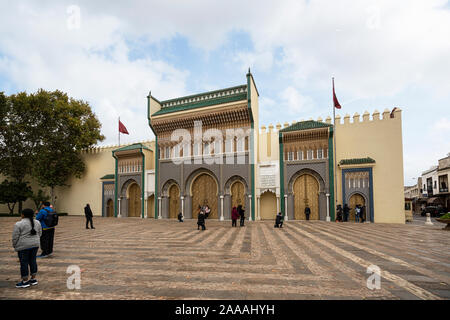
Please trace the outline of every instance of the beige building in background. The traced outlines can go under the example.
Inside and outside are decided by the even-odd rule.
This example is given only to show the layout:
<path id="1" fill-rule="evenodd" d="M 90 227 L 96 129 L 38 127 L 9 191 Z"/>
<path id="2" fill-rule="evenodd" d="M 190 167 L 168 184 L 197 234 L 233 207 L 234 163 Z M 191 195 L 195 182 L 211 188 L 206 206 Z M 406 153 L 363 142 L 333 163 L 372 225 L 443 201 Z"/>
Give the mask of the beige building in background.
<path id="1" fill-rule="evenodd" d="M 213 207 L 212 219 L 229 219 L 232 206 L 242 203 L 250 220 L 274 219 L 277 212 L 282 212 L 287 220 L 305 219 L 305 207 L 311 208 L 311 219 L 334 221 L 338 204 L 351 206 L 350 221 L 354 220 L 354 206 L 360 205 L 365 207 L 367 222 L 386 223 L 405 223 L 403 173 L 402 117 L 400 108 L 368 113 L 341 116 L 337 114 L 335 126 L 330 118 L 259 126 L 258 92 L 251 72 L 246 75 L 247 83 L 239 86 L 162 101 L 149 95 L 147 108 L 150 128 L 157 133 L 157 139 L 123 146 L 94 147 L 82 153 L 87 170 L 81 179 L 72 178 L 67 182 L 69 186 L 56 188 L 56 209 L 71 215 L 84 215 L 83 207 L 89 203 L 95 216 L 137 217 L 146 218 L 175 218 L 179 211 L 187 218 L 195 218 L 198 204 L 207 204 Z M 216 127 L 223 131 L 230 128 L 254 129 L 249 136 L 237 137 L 229 146 L 224 140 L 195 141 L 189 146 L 190 154 L 180 153 L 180 147 L 170 139 L 170 133 L 177 128 L 192 130 L 194 121 L 200 119 L 205 122 L 205 129 Z M 201 158 L 205 153 L 219 157 L 243 157 L 247 162 L 235 165 L 175 164 L 173 160 Z M 220 142 L 223 147 L 221 152 L 213 151 Z M 449 168 L 443 158 L 442 173 Z M 23 207 L 33 207 L 28 200 Z M 448 181 L 441 178 L 444 188 Z M 0 211 L 7 212 L 4 206 L 0 206 Z"/>

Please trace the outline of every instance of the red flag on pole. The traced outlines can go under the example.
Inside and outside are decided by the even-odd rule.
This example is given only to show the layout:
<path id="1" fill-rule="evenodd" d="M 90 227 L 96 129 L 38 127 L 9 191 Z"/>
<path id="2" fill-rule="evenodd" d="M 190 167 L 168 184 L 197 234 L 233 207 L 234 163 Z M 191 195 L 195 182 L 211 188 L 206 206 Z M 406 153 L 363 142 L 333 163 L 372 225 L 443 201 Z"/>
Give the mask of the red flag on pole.
<path id="1" fill-rule="evenodd" d="M 333 97 L 334 107 L 338 109 L 341 109 L 341 105 L 339 103 L 335 93 L 334 84 L 334 77 L 333 79 Z"/>
<path id="2" fill-rule="evenodd" d="M 119 132 L 125 134 L 129 134 L 126 128 L 120 120 L 119 121 Z"/>

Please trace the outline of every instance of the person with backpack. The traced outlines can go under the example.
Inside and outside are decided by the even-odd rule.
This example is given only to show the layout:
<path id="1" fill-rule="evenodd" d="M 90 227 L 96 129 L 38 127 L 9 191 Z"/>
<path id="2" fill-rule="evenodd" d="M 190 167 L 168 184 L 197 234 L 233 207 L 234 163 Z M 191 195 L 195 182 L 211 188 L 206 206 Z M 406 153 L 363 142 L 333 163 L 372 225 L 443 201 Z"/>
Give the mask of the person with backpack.
<path id="1" fill-rule="evenodd" d="M 25 288 L 31 285 L 37 285 L 36 275 L 38 270 L 37 266 L 36 257 L 40 243 L 40 237 L 42 233 L 42 230 L 40 222 L 34 219 L 34 213 L 32 209 L 23 209 L 21 216 L 22 219 L 15 224 L 12 235 L 12 242 L 14 250 L 18 253 L 20 264 L 21 282 L 16 284 L 16 288 Z M 28 279 L 29 275 L 31 275 L 30 281 Z"/>
<path id="2" fill-rule="evenodd" d="M 91 229 L 96 229 L 93 226 L 93 214 L 89 204 L 86 204 L 86 207 L 84 209 L 86 220 L 86 229 L 89 229 L 88 224 L 90 222 Z"/>
<path id="3" fill-rule="evenodd" d="M 47 257 L 52 254 L 53 250 L 55 227 L 58 223 L 58 216 L 52 207 L 49 202 L 44 202 L 42 208 L 37 215 L 36 218 L 40 223 L 42 227 L 42 234 L 40 240 L 42 254 L 38 256 L 40 258 Z"/>

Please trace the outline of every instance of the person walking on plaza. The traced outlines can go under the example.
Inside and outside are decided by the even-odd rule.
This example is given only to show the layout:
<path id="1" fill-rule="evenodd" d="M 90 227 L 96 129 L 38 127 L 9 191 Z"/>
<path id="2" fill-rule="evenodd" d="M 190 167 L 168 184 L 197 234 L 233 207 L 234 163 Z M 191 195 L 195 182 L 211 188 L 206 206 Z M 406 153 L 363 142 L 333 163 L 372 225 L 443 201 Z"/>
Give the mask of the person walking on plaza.
<path id="1" fill-rule="evenodd" d="M 275 226 L 273 227 L 278 228 L 282 228 L 283 222 L 283 217 L 281 212 L 280 212 L 276 215 Z"/>
<path id="2" fill-rule="evenodd" d="M 16 288 L 25 288 L 31 285 L 37 285 L 38 283 L 36 277 L 38 269 L 37 265 L 36 258 L 40 243 L 40 237 L 42 234 L 42 230 L 40 222 L 34 219 L 34 213 L 32 209 L 23 209 L 21 216 L 22 219 L 15 224 L 12 235 L 12 242 L 14 250 L 17 251 L 20 262 L 21 282 L 16 284 Z M 31 276 L 30 280 L 27 279 L 30 274 Z"/>
<path id="3" fill-rule="evenodd" d="M 245 211 L 242 207 L 242 205 L 238 205 L 237 210 L 240 217 L 240 225 L 241 227 L 244 226 L 245 218 Z"/>
<path id="4" fill-rule="evenodd" d="M 203 231 L 204 230 L 206 229 L 205 224 L 205 214 L 203 210 L 200 210 L 200 211 L 198 215 L 198 222 L 197 220 L 198 229 L 198 231 L 201 226 Z"/>
<path id="5" fill-rule="evenodd" d="M 204 208 L 205 216 L 205 218 L 208 218 L 210 214 L 211 210 L 207 204 Z"/>
<path id="6" fill-rule="evenodd" d="M 305 210 L 306 220 L 309 220 L 311 212 L 311 208 L 310 210 L 309 206 L 306 206 Z"/>
<path id="7" fill-rule="evenodd" d="M 178 214 L 178 220 L 179 222 L 183 222 L 184 220 L 183 221 L 183 216 L 181 212 Z"/>
<path id="8" fill-rule="evenodd" d="M 342 215 L 343 217 L 343 213 L 342 206 L 339 204 L 337 207 L 337 215 L 336 222 L 342 222 L 343 218 Z"/>
<path id="9" fill-rule="evenodd" d="M 361 223 L 365 222 L 366 220 L 366 207 L 363 205 L 361 208 L 360 214 L 361 216 Z"/>
<path id="10" fill-rule="evenodd" d="M 344 204 L 343 213 L 344 211 L 344 222 L 348 222 L 348 220 L 350 209 L 347 204 Z"/>
<path id="11" fill-rule="evenodd" d="M 86 229 L 89 229 L 88 224 L 90 222 L 91 229 L 96 229 L 93 226 L 93 214 L 92 212 L 89 204 L 86 204 L 84 211 L 86 219 Z"/>
<path id="12" fill-rule="evenodd" d="M 54 239 L 55 227 L 57 223 L 57 216 L 54 210 L 51 206 L 49 202 L 44 202 L 42 208 L 37 215 L 36 218 L 40 223 L 42 228 L 42 234 L 40 238 L 41 255 L 37 257 L 46 257 L 52 254 L 53 250 Z M 56 217 L 56 223 L 55 220 L 55 215 Z"/>
<path id="13" fill-rule="evenodd" d="M 239 214 L 237 208 L 234 206 L 232 210 L 231 216 L 232 220 L 232 227 L 237 227 L 237 219 L 239 218 Z"/>
<path id="14" fill-rule="evenodd" d="M 355 222 L 359 223 L 360 221 L 360 211 L 361 213 L 360 205 L 356 205 L 355 210 Z"/>

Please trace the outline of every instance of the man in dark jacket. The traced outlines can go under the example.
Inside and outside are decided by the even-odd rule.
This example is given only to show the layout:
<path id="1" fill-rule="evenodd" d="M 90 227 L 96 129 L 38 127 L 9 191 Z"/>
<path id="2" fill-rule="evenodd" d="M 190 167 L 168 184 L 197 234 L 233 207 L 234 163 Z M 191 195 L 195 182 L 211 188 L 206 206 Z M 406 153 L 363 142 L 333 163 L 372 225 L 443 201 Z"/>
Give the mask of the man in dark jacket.
<path id="1" fill-rule="evenodd" d="M 344 209 L 343 207 L 344 215 L 344 222 L 348 222 L 349 215 L 350 209 L 347 204 L 344 204 Z"/>
<path id="2" fill-rule="evenodd" d="M 309 220 L 310 215 L 311 211 L 312 210 L 308 207 L 310 206 L 306 206 L 305 210 L 306 220 Z"/>
<path id="3" fill-rule="evenodd" d="M 179 222 L 183 222 L 184 220 L 183 221 L 183 216 L 181 212 L 178 214 L 178 220 Z"/>
<path id="4" fill-rule="evenodd" d="M 201 225 L 203 231 L 204 230 L 206 229 L 205 224 L 205 214 L 203 210 L 200 210 L 199 214 L 198 215 L 198 221 L 197 223 L 198 227 L 198 231 Z"/>
<path id="5" fill-rule="evenodd" d="M 273 227 L 278 228 L 282 228 L 283 222 L 283 217 L 281 212 L 279 212 L 276 216 L 275 226 Z"/>
<path id="6" fill-rule="evenodd" d="M 337 215 L 336 222 L 342 222 L 343 220 L 343 210 L 341 205 L 339 204 L 337 207 Z"/>
<path id="7" fill-rule="evenodd" d="M 37 257 L 46 257 L 51 255 L 53 251 L 54 236 L 55 230 L 55 226 L 47 226 L 46 221 L 48 215 L 55 212 L 51 206 L 50 202 L 44 202 L 40 211 L 36 216 L 36 220 L 40 222 L 42 229 L 42 234 L 40 240 L 41 247 L 42 253 Z"/>
<path id="8" fill-rule="evenodd" d="M 241 227 L 244 226 L 245 218 L 245 211 L 242 207 L 242 205 L 238 205 L 237 209 L 240 216 L 240 225 Z"/>
<path id="9" fill-rule="evenodd" d="M 93 226 L 93 214 L 92 212 L 89 204 L 86 204 L 84 211 L 86 219 L 86 229 L 89 229 L 88 224 L 90 221 L 91 229 L 96 229 Z"/>

